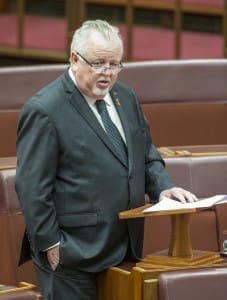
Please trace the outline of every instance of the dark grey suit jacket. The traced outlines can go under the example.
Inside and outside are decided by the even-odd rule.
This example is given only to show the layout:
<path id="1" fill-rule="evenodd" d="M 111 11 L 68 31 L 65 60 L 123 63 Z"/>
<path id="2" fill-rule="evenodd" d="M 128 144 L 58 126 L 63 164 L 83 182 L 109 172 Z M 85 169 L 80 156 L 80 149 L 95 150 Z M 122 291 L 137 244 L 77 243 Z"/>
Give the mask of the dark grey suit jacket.
<path id="1" fill-rule="evenodd" d="M 96 272 L 117 264 L 124 258 L 129 240 L 132 253 L 135 258 L 141 257 L 143 238 L 143 220 L 121 221 L 118 217 L 118 212 L 143 205 L 145 192 L 149 195 L 152 200 L 156 201 L 161 191 L 174 186 L 165 170 L 163 161 L 151 142 L 149 132 L 137 98 L 133 90 L 117 82 L 111 90 L 111 95 L 120 117 L 126 136 L 128 151 L 128 168 L 121 160 L 86 101 L 72 81 L 66 69 L 65 73 L 40 91 L 24 106 L 20 116 L 18 127 L 17 150 L 18 162 L 16 174 L 16 188 L 24 216 L 33 254 L 35 257 L 43 250 L 60 241 L 60 264 L 65 267 Z"/>

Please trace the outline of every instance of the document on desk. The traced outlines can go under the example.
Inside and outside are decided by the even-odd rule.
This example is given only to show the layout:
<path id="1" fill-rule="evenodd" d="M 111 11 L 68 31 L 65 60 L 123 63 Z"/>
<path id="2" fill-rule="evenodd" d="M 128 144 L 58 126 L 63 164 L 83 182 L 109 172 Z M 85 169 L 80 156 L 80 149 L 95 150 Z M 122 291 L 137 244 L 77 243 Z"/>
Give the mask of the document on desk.
<path id="1" fill-rule="evenodd" d="M 203 199 L 196 202 L 190 203 L 182 203 L 180 202 L 166 197 L 163 200 L 152 206 L 143 210 L 143 213 L 149 213 L 163 211 L 178 210 L 194 208 L 208 208 L 213 206 L 219 204 L 227 202 L 227 195 L 217 195 L 212 197 Z"/>

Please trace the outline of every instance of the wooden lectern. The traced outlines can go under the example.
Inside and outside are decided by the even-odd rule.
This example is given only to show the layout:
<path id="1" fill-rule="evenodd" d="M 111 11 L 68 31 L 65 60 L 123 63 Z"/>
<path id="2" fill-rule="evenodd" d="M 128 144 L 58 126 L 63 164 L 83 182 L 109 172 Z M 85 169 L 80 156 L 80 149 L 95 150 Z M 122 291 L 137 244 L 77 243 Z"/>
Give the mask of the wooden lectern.
<path id="1" fill-rule="evenodd" d="M 152 205 L 148 204 L 147 205 L 126 211 L 124 211 L 119 214 L 119 218 L 124 219 L 152 217 L 162 215 L 171 215 L 171 233 L 169 247 L 168 249 L 152 254 L 148 255 L 129 270 L 123 268 L 124 266 L 113 267 L 104 272 L 100 275 L 98 284 L 99 288 L 99 300 L 113 299 L 118 300 L 158 300 L 157 291 L 158 276 L 161 272 L 182 269 L 206 267 L 221 267 L 226 266 L 226 264 L 219 254 L 214 252 L 195 250 L 192 249 L 189 229 L 190 215 L 196 212 L 202 208 L 194 208 L 179 210 L 172 210 L 147 213 L 146 214 L 142 211 Z"/>
<path id="2" fill-rule="evenodd" d="M 171 233 L 170 240 L 169 249 L 156 253 L 147 256 L 140 262 L 136 265 L 145 268 L 149 268 L 155 265 L 162 266 L 160 265 L 167 266 L 177 267 L 184 266 L 204 266 L 204 265 L 217 263 L 223 261 L 223 260 L 218 253 L 214 252 L 196 250 L 192 250 L 190 234 L 189 230 L 190 220 L 190 215 L 196 212 L 202 208 L 192 208 L 188 209 L 176 210 L 172 210 L 147 213 L 143 213 L 143 210 L 151 206 L 150 204 L 130 210 L 119 213 L 119 218 L 122 219 L 153 217 L 161 215 L 171 215 Z"/>

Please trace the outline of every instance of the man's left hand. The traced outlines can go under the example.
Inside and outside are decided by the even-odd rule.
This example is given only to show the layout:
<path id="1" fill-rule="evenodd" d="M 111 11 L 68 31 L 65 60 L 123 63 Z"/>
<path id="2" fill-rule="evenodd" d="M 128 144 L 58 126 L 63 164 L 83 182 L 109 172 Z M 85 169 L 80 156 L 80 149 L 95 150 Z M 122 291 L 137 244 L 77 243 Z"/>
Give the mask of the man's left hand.
<path id="1" fill-rule="evenodd" d="M 194 202 L 198 201 L 198 198 L 192 193 L 182 188 L 177 187 L 173 187 L 173 188 L 162 191 L 159 197 L 159 201 L 163 200 L 164 197 L 170 198 L 177 201 L 182 202 L 180 203 Z"/>

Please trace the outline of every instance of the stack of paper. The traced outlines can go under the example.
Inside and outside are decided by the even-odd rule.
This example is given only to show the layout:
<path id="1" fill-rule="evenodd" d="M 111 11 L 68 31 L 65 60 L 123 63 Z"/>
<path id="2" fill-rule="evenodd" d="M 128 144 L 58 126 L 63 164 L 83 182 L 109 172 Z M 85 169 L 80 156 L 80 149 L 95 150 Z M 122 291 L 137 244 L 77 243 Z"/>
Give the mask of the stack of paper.
<path id="1" fill-rule="evenodd" d="M 182 203 L 178 201 L 170 199 L 171 198 L 165 198 L 156 204 L 142 211 L 145 213 L 148 213 L 162 211 L 176 210 L 179 209 L 179 210 L 193 208 L 208 208 L 213 206 L 219 204 L 227 202 L 227 195 L 217 195 L 212 197 L 197 201 L 198 202 L 186 203 Z"/>

